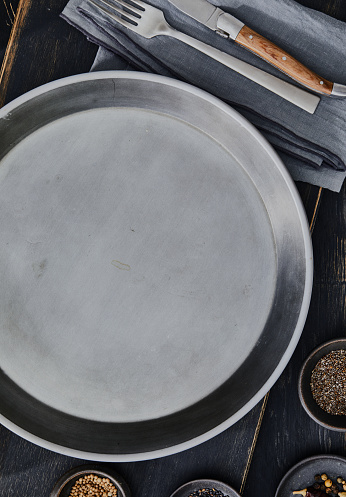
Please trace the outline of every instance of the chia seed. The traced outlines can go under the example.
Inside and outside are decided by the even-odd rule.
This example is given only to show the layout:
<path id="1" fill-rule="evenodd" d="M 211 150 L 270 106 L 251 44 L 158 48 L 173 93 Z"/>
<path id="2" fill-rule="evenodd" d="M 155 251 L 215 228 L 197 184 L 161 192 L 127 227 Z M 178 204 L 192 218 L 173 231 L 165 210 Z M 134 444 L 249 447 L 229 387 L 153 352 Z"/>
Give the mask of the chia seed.
<path id="1" fill-rule="evenodd" d="M 310 385 L 313 397 L 317 404 L 325 411 L 333 415 L 346 415 L 346 350 L 335 350 L 320 359 L 312 372 Z"/>

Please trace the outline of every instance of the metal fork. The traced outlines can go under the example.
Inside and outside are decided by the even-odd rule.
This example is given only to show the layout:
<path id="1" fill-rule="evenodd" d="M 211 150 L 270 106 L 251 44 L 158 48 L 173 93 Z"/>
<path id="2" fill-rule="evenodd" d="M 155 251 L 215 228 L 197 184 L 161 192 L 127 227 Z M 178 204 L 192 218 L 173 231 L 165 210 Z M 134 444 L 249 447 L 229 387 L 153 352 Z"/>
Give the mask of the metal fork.
<path id="1" fill-rule="evenodd" d="M 152 38 L 160 35 L 173 37 L 194 48 L 269 90 L 308 112 L 313 114 L 320 100 L 318 96 L 309 93 L 291 84 L 217 49 L 183 33 L 171 27 L 167 22 L 161 10 L 146 3 L 141 0 L 88 0 L 91 4 L 118 24 L 146 38 Z"/>

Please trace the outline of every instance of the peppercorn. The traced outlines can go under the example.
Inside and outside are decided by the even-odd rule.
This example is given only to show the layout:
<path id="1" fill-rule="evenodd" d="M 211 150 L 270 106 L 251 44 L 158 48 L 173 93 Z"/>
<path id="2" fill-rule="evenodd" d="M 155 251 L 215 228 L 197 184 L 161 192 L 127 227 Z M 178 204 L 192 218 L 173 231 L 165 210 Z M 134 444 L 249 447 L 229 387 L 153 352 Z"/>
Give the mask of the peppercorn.
<path id="1" fill-rule="evenodd" d="M 328 477 L 327 474 L 322 474 L 321 477 L 322 480 L 325 481 L 329 478 Z"/>
<path id="2" fill-rule="evenodd" d="M 324 483 L 326 487 L 331 487 L 332 485 L 332 480 L 330 479 L 325 480 L 325 483 Z"/>

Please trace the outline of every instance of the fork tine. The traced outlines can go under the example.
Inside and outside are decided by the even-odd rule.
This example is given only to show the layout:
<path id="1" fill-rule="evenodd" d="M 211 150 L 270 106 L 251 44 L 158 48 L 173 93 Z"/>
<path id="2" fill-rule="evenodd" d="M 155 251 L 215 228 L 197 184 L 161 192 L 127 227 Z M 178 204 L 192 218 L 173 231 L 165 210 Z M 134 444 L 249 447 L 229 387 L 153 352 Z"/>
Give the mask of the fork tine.
<path id="1" fill-rule="evenodd" d="M 123 16 L 123 15 L 129 19 L 135 22 L 138 20 L 138 16 L 136 16 L 136 14 L 135 9 L 131 9 L 130 6 L 121 0 L 111 0 L 113 1 L 105 0 L 98 0 L 102 3 Z M 122 10 L 119 6 L 123 6 L 127 10 Z"/>
<path id="2" fill-rule="evenodd" d="M 146 3 L 141 0 L 124 0 L 127 2 L 137 6 L 137 8 L 138 8 L 142 11 L 146 9 L 146 7 L 149 7 L 149 4 Z"/>
<path id="3" fill-rule="evenodd" d="M 98 1 L 102 3 L 111 9 L 111 11 L 113 10 L 119 14 L 119 15 L 123 16 L 128 20 L 133 22 L 137 24 L 139 18 L 135 15 L 137 14 L 131 10 L 130 7 L 120 0 L 120 1 L 116 0 L 115 2 L 110 2 L 107 0 L 100 0 Z M 127 9 L 126 11 L 121 9 L 119 5 L 123 6 Z"/>
<path id="4" fill-rule="evenodd" d="M 125 0 L 113 0 L 111 4 L 110 3 L 108 4 L 113 6 L 113 2 L 125 8 L 125 13 L 128 9 L 132 14 L 138 15 L 139 18 L 143 12 L 143 11 L 129 3 Z"/>
<path id="5" fill-rule="evenodd" d="M 129 0 L 131 1 L 125 0 L 112 0 L 119 4 L 128 9 L 132 10 L 140 15 L 141 14 L 142 14 L 145 9 L 140 6 L 138 0 Z"/>
<path id="6" fill-rule="evenodd" d="M 128 15 L 127 14 L 127 13 L 122 10 L 117 10 L 115 7 L 104 0 L 98 0 L 101 2 L 106 5 L 112 7 L 113 11 L 104 7 L 97 2 L 93 0 L 89 0 L 89 2 L 95 6 L 100 10 L 124 27 L 132 29 L 135 27 L 133 23 L 134 22 L 136 22 L 135 19 L 139 19 L 133 17 L 134 21 L 132 23 L 130 20 L 132 16 Z M 119 13 L 119 15 L 115 14 L 114 11 Z M 124 16 L 125 18 L 121 17 L 119 16 Z M 126 20 L 127 16 L 128 20 Z"/>

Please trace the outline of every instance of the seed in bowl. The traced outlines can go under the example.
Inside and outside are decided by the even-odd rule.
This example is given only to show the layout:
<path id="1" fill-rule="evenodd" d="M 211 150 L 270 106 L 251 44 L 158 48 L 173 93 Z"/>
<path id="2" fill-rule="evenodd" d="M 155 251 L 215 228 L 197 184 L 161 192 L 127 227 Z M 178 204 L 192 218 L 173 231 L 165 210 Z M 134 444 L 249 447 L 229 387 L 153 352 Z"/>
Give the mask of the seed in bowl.
<path id="1" fill-rule="evenodd" d="M 320 359 L 312 372 L 310 385 L 313 397 L 318 405 L 325 411 L 333 415 L 346 415 L 346 350 L 341 349 L 332 351 Z"/>
<path id="2" fill-rule="evenodd" d="M 117 497 L 117 489 L 111 482 L 108 478 L 101 477 L 93 474 L 88 474 L 78 479 L 72 488 L 69 497 Z"/>

